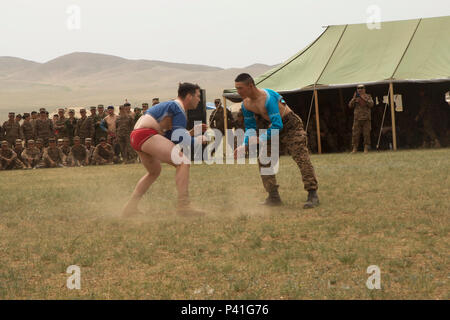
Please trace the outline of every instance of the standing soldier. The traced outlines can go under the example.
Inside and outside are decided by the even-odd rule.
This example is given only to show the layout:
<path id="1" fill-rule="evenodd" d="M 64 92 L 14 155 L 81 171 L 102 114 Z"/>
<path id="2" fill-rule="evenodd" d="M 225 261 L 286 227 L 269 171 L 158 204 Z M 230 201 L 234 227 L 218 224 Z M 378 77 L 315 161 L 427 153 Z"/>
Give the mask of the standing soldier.
<path id="1" fill-rule="evenodd" d="M 213 129 L 217 129 L 222 133 L 222 137 L 224 137 L 225 133 L 224 114 L 223 116 L 224 110 L 220 99 L 215 99 L 215 105 L 216 109 L 211 113 L 209 120 L 209 126 Z M 227 129 L 231 129 L 235 126 L 232 114 L 230 110 L 226 109 L 227 117 Z M 221 142 L 216 142 L 219 143 Z"/>
<path id="2" fill-rule="evenodd" d="M 80 110 L 81 117 L 77 122 L 75 131 L 75 135 L 80 137 L 80 138 L 83 144 L 85 140 L 87 138 L 92 138 L 94 131 L 94 124 L 92 121 L 92 119 L 87 117 L 86 115 L 86 111 L 84 108 Z"/>
<path id="3" fill-rule="evenodd" d="M 22 119 L 22 115 L 21 114 L 17 114 L 15 118 L 15 120 L 19 125 L 20 126 L 21 125 L 20 122 Z"/>
<path id="4" fill-rule="evenodd" d="M 75 166 L 87 166 L 89 163 L 89 154 L 85 146 L 81 144 L 80 139 L 77 135 L 75 138 L 74 136 L 74 146 L 71 148 L 70 157 L 72 161 L 72 165 Z"/>
<path id="5" fill-rule="evenodd" d="M 24 168 L 23 164 L 17 159 L 17 154 L 10 148 L 9 147 L 8 143 L 5 139 L 1 144 L 0 155 L 0 170 L 9 170 L 17 168 Z"/>
<path id="6" fill-rule="evenodd" d="M 97 113 L 97 109 L 95 106 L 91 106 L 90 109 L 91 114 L 88 118 L 92 124 L 93 125 L 93 129 L 90 137 L 92 140 L 92 142 L 95 146 L 96 142 L 96 123 L 100 121 L 98 116 Z"/>
<path id="7" fill-rule="evenodd" d="M 98 113 L 96 117 L 96 120 L 94 125 L 95 129 L 95 136 L 94 145 L 96 145 L 99 143 L 99 139 L 102 137 L 108 138 L 107 137 L 107 131 L 105 131 L 101 128 L 101 124 L 102 120 L 108 115 L 104 112 L 104 106 L 102 105 L 98 105 L 97 109 Z"/>
<path id="8" fill-rule="evenodd" d="M 74 109 L 70 109 L 69 112 L 69 118 L 66 119 L 65 124 L 65 130 L 66 134 L 70 141 L 70 145 L 73 145 L 73 138 L 75 135 L 75 131 L 78 118 L 77 120 L 75 117 L 75 113 Z"/>
<path id="9" fill-rule="evenodd" d="M 40 138 L 43 142 L 44 146 L 48 146 L 48 141 L 50 137 L 54 137 L 54 132 L 53 121 L 50 119 L 48 117 L 45 109 L 41 108 L 40 111 L 40 118 L 36 120 L 35 133 L 35 137 Z"/>
<path id="10" fill-rule="evenodd" d="M 93 155 L 93 163 L 97 165 L 112 164 L 113 164 L 114 158 L 114 153 L 111 145 L 106 143 L 106 139 L 104 138 L 100 138 L 100 144 L 96 146 Z"/>
<path id="11" fill-rule="evenodd" d="M 142 115 L 141 110 L 139 107 L 135 107 L 137 108 L 134 108 L 134 112 L 135 116 L 134 117 L 134 125 L 137 121 L 141 116 Z"/>
<path id="12" fill-rule="evenodd" d="M 142 103 L 142 114 L 145 114 L 146 110 L 147 111 L 149 107 L 148 103 Z"/>
<path id="13" fill-rule="evenodd" d="M 134 119 L 135 113 L 131 111 L 131 104 L 126 100 L 125 104 L 123 105 L 124 107 L 124 109 L 127 115 L 131 117 L 133 119 Z"/>
<path id="14" fill-rule="evenodd" d="M 5 121 L 3 125 L 4 139 L 8 142 L 10 147 L 13 148 L 15 144 L 15 140 L 21 138 L 23 138 L 23 136 L 20 125 L 15 119 L 15 113 L 13 112 L 9 112 L 8 119 L 9 117 L 8 121 Z"/>
<path id="15" fill-rule="evenodd" d="M 56 146 L 56 142 L 55 138 L 49 138 L 48 142 L 49 146 L 48 147 L 44 149 L 44 152 L 42 158 L 44 162 L 45 167 L 48 168 L 63 167 L 65 162 L 66 162 L 66 158 L 63 152 Z"/>
<path id="16" fill-rule="evenodd" d="M 108 106 L 107 110 L 108 114 L 102 121 L 100 126 L 103 130 L 107 132 L 107 136 L 112 138 L 112 144 L 113 146 L 116 142 L 115 143 L 116 137 L 116 124 L 117 116 L 114 112 L 114 106 Z"/>
<path id="17" fill-rule="evenodd" d="M 64 114 L 65 112 L 64 108 L 59 108 L 58 111 L 58 118 L 55 123 L 55 132 L 57 133 L 56 136 L 57 139 L 62 139 L 68 136 L 65 128 L 65 123 L 67 119 Z"/>
<path id="18" fill-rule="evenodd" d="M 30 114 L 28 113 L 24 113 L 24 120 L 21 126 L 22 134 L 23 132 L 23 137 L 25 141 L 25 146 L 27 146 L 28 140 L 34 140 L 34 133 L 33 126 L 30 120 Z"/>
<path id="19" fill-rule="evenodd" d="M 33 132 L 35 132 L 35 130 L 36 120 L 38 119 L 38 115 L 37 111 L 32 111 L 31 114 L 31 119 L 30 121 L 33 127 Z"/>
<path id="20" fill-rule="evenodd" d="M 24 162 L 24 164 L 28 169 L 34 168 L 38 165 L 41 160 L 41 156 L 42 154 L 40 150 L 35 145 L 35 141 L 33 140 L 29 140 L 27 141 L 27 145 L 26 147 L 22 153 L 22 158 Z"/>
<path id="21" fill-rule="evenodd" d="M 349 108 L 354 110 L 354 119 L 352 131 L 352 147 L 353 145 L 352 153 L 356 153 L 358 148 L 361 134 L 362 132 L 364 139 L 364 153 L 367 153 L 371 144 L 370 138 L 371 126 L 371 108 L 375 105 L 372 98 L 368 93 L 366 95 L 365 86 L 361 84 L 357 86 L 357 89 L 349 103 Z"/>
<path id="22" fill-rule="evenodd" d="M 133 119 L 129 116 L 125 107 L 119 107 L 119 115 L 116 120 L 116 129 L 118 142 L 120 146 L 122 158 L 122 161 L 126 163 L 130 163 L 132 156 L 130 152 L 130 134 L 134 126 Z"/>

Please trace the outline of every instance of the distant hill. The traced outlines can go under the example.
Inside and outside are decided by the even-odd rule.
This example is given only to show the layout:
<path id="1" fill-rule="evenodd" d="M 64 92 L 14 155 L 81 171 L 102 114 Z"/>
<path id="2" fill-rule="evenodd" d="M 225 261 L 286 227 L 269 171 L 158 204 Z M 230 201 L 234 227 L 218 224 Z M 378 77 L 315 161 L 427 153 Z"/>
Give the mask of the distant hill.
<path id="1" fill-rule="evenodd" d="M 221 95 L 223 89 L 232 87 L 235 76 L 242 72 L 248 72 L 256 77 L 273 67 L 262 64 L 256 64 L 243 68 L 234 68 L 226 69 L 202 65 L 184 64 L 150 60 L 132 60 L 110 55 L 80 52 L 76 52 L 56 58 L 45 63 L 39 63 L 13 57 L 0 57 L 0 119 L 4 120 L 10 110 L 22 113 L 45 107 L 52 110 L 59 106 L 71 107 L 87 106 L 101 104 L 107 104 L 119 105 L 126 99 L 134 105 L 139 105 L 143 102 L 151 102 L 152 97 L 158 97 L 162 100 L 174 98 L 178 83 L 182 81 L 196 82 L 206 90 L 208 102 Z"/>

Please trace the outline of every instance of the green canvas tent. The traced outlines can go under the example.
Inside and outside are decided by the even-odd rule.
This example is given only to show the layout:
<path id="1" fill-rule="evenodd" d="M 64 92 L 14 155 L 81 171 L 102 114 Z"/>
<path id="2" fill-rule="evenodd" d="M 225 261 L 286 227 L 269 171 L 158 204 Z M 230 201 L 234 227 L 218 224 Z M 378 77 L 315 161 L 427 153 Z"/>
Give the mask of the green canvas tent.
<path id="1" fill-rule="evenodd" d="M 316 106 L 316 118 L 318 114 L 317 97 L 317 90 L 348 87 L 361 83 L 368 85 L 385 83 L 390 85 L 391 97 L 393 93 L 393 85 L 397 82 L 441 82 L 450 80 L 450 38 L 448 34 L 450 27 L 450 16 L 386 22 L 382 22 L 379 29 L 371 29 L 365 24 L 328 26 L 325 30 L 315 41 L 285 62 L 254 79 L 259 88 L 271 88 L 282 94 L 286 94 L 310 90 L 314 90 Z M 228 89 L 223 92 L 223 98 L 236 102 L 241 99 L 234 89 Z"/>

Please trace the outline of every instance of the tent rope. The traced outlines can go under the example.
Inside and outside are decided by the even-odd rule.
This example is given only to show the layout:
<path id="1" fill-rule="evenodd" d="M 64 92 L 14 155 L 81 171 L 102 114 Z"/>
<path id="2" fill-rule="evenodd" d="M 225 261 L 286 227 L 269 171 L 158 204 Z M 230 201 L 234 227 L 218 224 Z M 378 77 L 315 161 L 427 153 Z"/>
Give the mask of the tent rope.
<path id="1" fill-rule="evenodd" d="M 376 149 L 379 150 L 379 147 L 381 136 L 382 131 L 384 123 L 385 116 L 387 108 L 388 102 L 385 103 L 384 111 L 380 127 Z M 388 91 L 387 96 L 389 96 L 390 92 L 389 88 Z"/>

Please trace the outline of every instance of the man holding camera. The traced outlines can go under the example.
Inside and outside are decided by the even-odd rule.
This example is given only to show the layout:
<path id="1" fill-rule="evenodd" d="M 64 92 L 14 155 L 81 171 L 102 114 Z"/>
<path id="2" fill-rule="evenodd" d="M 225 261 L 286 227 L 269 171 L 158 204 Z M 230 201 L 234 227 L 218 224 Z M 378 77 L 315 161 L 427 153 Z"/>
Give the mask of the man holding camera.
<path id="1" fill-rule="evenodd" d="M 371 143 L 370 139 L 371 123 L 371 109 L 374 105 L 373 99 L 370 95 L 366 93 L 364 85 L 361 84 L 357 86 L 357 89 L 349 103 L 349 108 L 354 110 L 354 119 L 352 131 L 352 153 L 356 153 L 357 151 L 361 134 L 362 132 L 364 139 L 364 153 L 367 153 Z"/>

